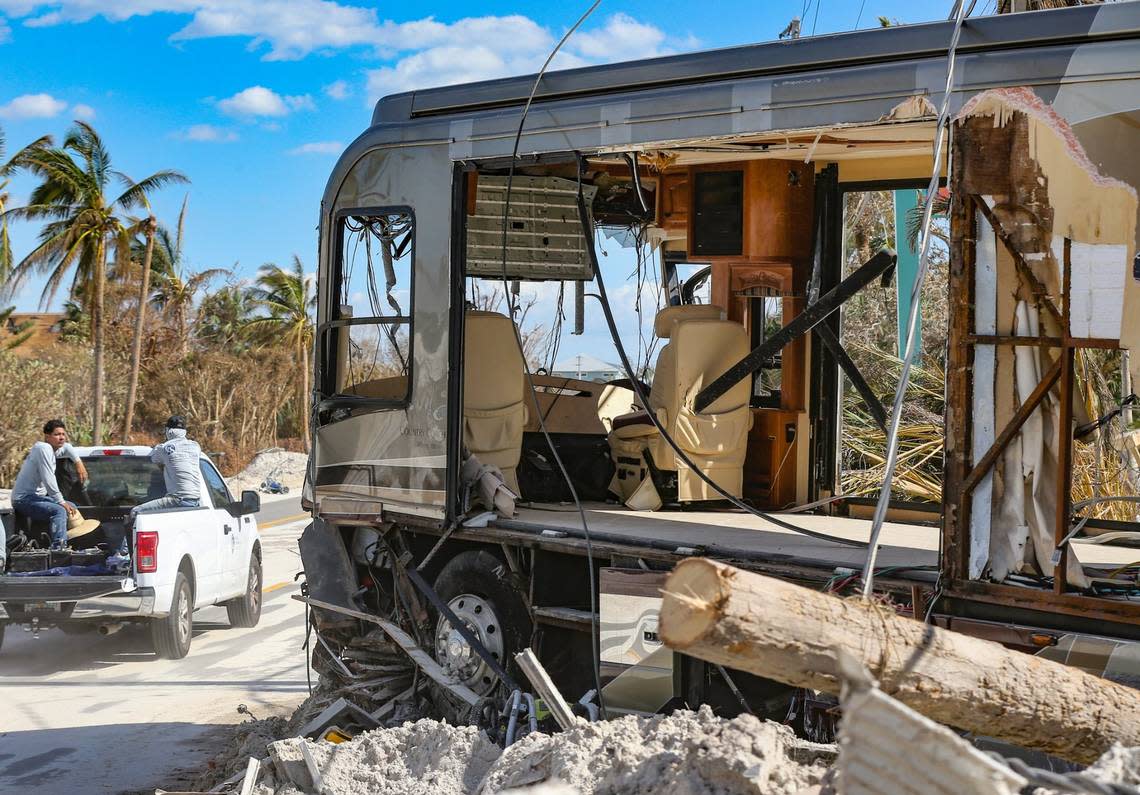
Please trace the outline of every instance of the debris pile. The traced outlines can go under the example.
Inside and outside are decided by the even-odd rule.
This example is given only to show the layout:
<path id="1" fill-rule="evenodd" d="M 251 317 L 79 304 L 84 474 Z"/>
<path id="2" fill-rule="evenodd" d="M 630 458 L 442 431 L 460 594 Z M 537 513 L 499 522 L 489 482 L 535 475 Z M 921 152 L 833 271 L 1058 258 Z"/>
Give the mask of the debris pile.
<path id="1" fill-rule="evenodd" d="M 313 666 L 321 675 L 320 695 L 312 704 L 318 711 L 339 698 L 343 698 L 368 712 L 378 711 L 374 716 L 381 723 L 390 716 L 394 717 L 400 702 L 411 698 L 410 689 L 413 681 L 414 667 L 407 655 L 378 628 L 366 634 L 348 638 L 339 652 L 334 652 L 321 635 L 315 632 L 318 646 L 314 653 Z"/>
<path id="2" fill-rule="evenodd" d="M 757 793 L 790 795 L 820 783 L 836 755 L 835 747 L 797 739 L 788 727 L 744 715 L 731 720 L 715 717 L 707 706 L 696 712 L 680 711 L 668 716 L 627 716 L 611 721 L 580 723 L 568 731 L 552 735 L 533 733 L 503 751 L 474 726 L 458 727 L 428 719 L 366 733 L 341 744 L 294 738 L 271 743 L 255 792 L 261 795 L 293 795 L 297 793 L 422 795 L 484 795 L 552 784 L 551 792 L 594 793 L 670 793 L 674 795 Z"/>
<path id="3" fill-rule="evenodd" d="M 231 491 L 238 493 L 242 490 L 259 490 L 266 479 L 274 479 L 290 489 L 299 489 L 303 485 L 308 459 L 305 453 L 291 452 L 278 448 L 270 448 L 257 453 L 247 467 L 236 475 L 227 479 Z"/>

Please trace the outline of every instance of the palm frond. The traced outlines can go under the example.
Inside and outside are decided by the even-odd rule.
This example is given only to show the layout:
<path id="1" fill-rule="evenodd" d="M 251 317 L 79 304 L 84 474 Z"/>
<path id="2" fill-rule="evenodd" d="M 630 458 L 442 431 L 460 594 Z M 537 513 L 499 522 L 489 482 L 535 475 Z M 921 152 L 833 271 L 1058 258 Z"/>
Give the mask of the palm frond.
<path id="1" fill-rule="evenodd" d="M 148 206 L 148 198 L 150 194 L 168 185 L 189 183 L 189 179 L 180 172 L 172 170 L 163 170 L 155 173 L 138 182 L 130 184 L 127 188 L 118 198 L 114 200 L 113 205 L 129 209 L 140 206 Z"/>

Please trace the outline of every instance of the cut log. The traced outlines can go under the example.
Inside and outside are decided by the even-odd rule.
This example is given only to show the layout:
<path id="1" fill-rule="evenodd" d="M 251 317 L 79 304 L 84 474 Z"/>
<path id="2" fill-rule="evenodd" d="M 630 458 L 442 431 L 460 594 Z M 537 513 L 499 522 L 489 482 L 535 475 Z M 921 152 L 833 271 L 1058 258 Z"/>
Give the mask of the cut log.
<path id="1" fill-rule="evenodd" d="M 665 583 L 659 628 L 662 640 L 673 649 L 701 659 L 793 685 L 838 694 L 840 689 L 838 654 L 841 649 L 860 661 L 878 679 L 882 690 L 927 717 L 959 729 L 986 735 L 1081 763 L 1093 762 L 1117 740 L 1127 746 L 1140 746 L 1140 692 L 1054 662 L 1007 649 L 998 644 L 930 626 L 857 599 L 843 599 L 705 559 L 692 558 L 678 564 Z"/>

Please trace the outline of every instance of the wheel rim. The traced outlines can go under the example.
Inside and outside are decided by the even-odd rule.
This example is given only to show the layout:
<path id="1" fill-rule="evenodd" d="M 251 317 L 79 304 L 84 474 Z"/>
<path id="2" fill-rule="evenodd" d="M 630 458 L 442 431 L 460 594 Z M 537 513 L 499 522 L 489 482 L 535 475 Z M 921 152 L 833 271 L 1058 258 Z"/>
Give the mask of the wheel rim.
<path id="1" fill-rule="evenodd" d="M 185 587 L 179 590 L 179 597 L 176 610 L 178 621 L 178 634 L 180 643 L 184 646 L 189 642 L 191 622 L 191 613 Z"/>
<path id="2" fill-rule="evenodd" d="M 454 679 L 481 695 L 491 692 L 497 684 L 497 678 L 490 668 L 445 617 L 441 616 L 438 621 L 435 636 L 436 656 L 444 671 Z M 491 603 L 479 596 L 471 594 L 462 594 L 450 600 L 448 606 L 476 639 L 501 663 L 505 659 L 501 623 Z"/>
<path id="3" fill-rule="evenodd" d="M 260 577 L 256 565 L 251 563 L 248 590 L 248 600 L 251 612 L 256 614 L 259 609 L 261 596 L 260 581 Z"/>

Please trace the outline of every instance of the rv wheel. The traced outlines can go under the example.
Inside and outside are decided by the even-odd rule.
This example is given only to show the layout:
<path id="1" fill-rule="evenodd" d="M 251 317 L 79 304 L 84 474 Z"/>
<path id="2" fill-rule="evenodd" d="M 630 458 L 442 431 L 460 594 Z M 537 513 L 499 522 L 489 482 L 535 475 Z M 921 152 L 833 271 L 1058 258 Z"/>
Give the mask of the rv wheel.
<path id="1" fill-rule="evenodd" d="M 481 644 L 505 667 L 513 667 L 513 656 L 528 645 L 531 632 L 530 617 L 521 596 L 508 580 L 509 571 L 505 563 L 486 551 L 467 551 L 458 555 L 446 564 L 435 581 L 435 591 Z M 447 672 L 480 696 L 492 694 L 499 685 L 499 680 L 488 665 L 441 614 L 436 620 L 434 634 L 435 658 Z"/>

